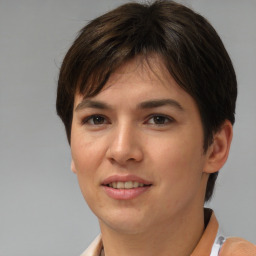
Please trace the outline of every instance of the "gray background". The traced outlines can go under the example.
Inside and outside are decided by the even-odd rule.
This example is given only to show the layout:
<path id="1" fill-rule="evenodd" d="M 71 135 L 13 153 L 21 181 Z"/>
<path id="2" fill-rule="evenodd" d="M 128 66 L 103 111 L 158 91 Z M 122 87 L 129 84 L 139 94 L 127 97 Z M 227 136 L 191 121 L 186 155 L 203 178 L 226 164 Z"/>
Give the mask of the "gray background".
<path id="1" fill-rule="evenodd" d="M 109 0 L 57 0 L 53 1 L 47 0 L 0 0 L 0 152 L 0 256 L 79 255 L 99 231 L 96 218 L 91 214 L 80 193 L 75 175 L 70 172 L 70 153 L 62 124 L 55 114 L 56 83 L 60 64 L 65 53 L 75 37 L 77 32 L 86 22 L 125 1 Z M 234 130 L 234 138 L 229 159 L 219 176 L 214 198 L 210 204 L 215 210 L 223 229 L 227 235 L 241 236 L 256 244 L 256 188 L 255 184 L 256 176 L 256 113 L 256 87 L 255 83 L 256 61 L 256 0 L 193 0 L 183 2 L 209 19 L 221 36 L 232 59 L 237 73 L 239 85 L 239 95 L 237 105 L 237 120 Z"/>

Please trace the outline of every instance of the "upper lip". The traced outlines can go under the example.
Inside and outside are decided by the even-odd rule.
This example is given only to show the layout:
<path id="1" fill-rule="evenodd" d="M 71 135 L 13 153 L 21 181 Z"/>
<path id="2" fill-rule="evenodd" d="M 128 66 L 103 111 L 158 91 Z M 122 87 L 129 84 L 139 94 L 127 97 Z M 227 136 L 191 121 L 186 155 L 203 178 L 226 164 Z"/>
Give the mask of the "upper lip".
<path id="1" fill-rule="evenodd" d="M 111 183 L 114 182 L 123 182 L 132 181 L 141 183 L 146 185 L 150 185 L 153 183 L 149 181 L 139 177 L 135 175 L 113 175 L 111 176 L 110 176 L 103 180 L 102 185 L 106 185 Z"/>

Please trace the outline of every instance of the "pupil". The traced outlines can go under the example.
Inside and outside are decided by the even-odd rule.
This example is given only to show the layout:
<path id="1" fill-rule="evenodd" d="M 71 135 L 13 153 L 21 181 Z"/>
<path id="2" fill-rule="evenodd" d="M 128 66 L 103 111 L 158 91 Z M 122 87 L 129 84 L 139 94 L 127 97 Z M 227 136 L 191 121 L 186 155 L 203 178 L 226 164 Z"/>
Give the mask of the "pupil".
<path id="1" fill-rule="evenodd" d="M 154 122 L 158 124 L 164 124 L 165 122 L 165 117 L 160 116 L 156 116 L 155 118 L 154 116 Z"/>
<path id="2" fill-rule="evenodd" d="M 104 118 L 99 116 L 95 116 L 93 119 L 94 124 L 102 124 L 104 122 Z"/>

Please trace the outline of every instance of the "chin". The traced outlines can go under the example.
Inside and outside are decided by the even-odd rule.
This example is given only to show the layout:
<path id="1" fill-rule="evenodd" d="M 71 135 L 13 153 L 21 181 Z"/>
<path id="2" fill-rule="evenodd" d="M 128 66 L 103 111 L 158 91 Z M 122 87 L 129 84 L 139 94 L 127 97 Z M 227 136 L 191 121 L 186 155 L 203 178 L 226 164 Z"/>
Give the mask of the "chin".
<path id="1" fill-rule="evenodd" d="M 143 232 L 146 228 L 146 222 L 144 216 L 142 216 L 137 212 L 127 212 L 121 211 L 118 213 L 116 212 L 110 215 L 99 218 L 99 220 L 101 228 L 107 227 L 119 233 L 130 234 L 135 234 Z"/>

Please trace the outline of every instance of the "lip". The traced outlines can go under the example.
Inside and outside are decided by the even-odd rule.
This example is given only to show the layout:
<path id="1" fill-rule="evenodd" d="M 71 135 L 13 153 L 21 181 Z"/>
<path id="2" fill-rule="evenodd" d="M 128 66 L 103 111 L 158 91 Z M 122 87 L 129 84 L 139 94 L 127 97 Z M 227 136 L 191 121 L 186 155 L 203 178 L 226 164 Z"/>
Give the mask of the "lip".
<path id="1" fill-rule="evenodd" d="M 115 189 L 107 186 L 103 186 L 103 188 L 106 193 L 110 198 L 118 200 L 129 200 L 134 199 L 138 197 L 149 190 L 150 190 L 151 186 L 140 187 L 136 188 L 128 189 Z"/>
<path id="2" fill-rule="evenodd" d="M 149 181 L 141 178 L 135 175 L 112 175 L 104 180 L 101 185 L 105 192 L 110 198 L 118 200 L 129 200 L 134 199 L 138 197 L 151 189 L 152 182 Z M 142 183 L 147 186 L 133 188 L 129 189 L 117 189 L 107 186 L 110 183 L 115 182 L 125 182 L 130 181 Z"/>
<path id="3" fill-rule="evenodd" d="M 123 182 L 132 181 L 142 183 L 146 185 L 150 185 L 153 183 L 149 181 L 141 178 L 135 175 L 113 175 L 103 180 L 102 184 L 103 186 L 113 182 L 119 182 L 117 181 Z"/>

